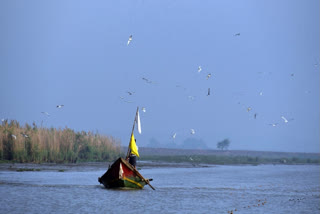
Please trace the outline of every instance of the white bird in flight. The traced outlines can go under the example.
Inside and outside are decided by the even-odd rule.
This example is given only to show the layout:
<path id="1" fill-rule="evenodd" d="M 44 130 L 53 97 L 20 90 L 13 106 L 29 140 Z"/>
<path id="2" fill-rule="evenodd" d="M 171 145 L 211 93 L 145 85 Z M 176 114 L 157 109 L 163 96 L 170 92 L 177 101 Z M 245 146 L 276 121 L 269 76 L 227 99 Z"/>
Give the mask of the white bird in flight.
<path id="1" fill-rule="evenodd" d="M 209 73 L 206 78 L 207 80 L 211 77 L 211 73 Z"/>
<path id="2" fill-rule="evenodd" d="M 190 129 L 190 131 L 192 135 L 195 134 L 195 130 L 194 129 Z"/>
<path id="3" fill-rule="evenodd" d="M 47 116 L 49 116 L 51 115 L 47 112 L 40 112 L 43 114 Z"/>
<path id="4" fill-rule="evenodd" d="M 23 133 L 21 133 L 22 136 L 26 138 L 30 137 L 29 136 Z"/>
<path id="5" fill-rule="evenodd" d="M 268 124 L 274 127 L 278 125 L 278 123 L 271 123 L 273 124 Z"/>
<path id="6" fill-rule="evenodd" d="M 12 134 L 11 136 L 15 139 L 17 138 L 16 135 Z"/>
<path id="7" fill-rule="evenodd" d="M 292 120 L 294 119 L 290 119 L 288 120 L 283 116 L 280 117 L 285 121 L 283 122 L 287 123 Z"/>
<path id="8" fill-rule="evenodd" d="M 288 120 L 283 116 L 280 117 L 284 120 L 285 123 L 288 123 Z"/>
<path id="9" fill-rule="evenodd" d="M 200 65 L 198 68 L 198 72 L 200 73 L 202 69 Z"/>
<path id="10" fill-rule="evenodd" d="M 55 107 L 60 108 L 64 107 L 64 105 L 58 105 Z"/>
<path id="11" fill-rule="evenodd" d="M 145 113 L 146 112 L 146 108 L 144 107 L 142 107 L 142 111 Z"/>
<path id="12" fill-rule="evenodd" d="M 132 35 L 130 35 L 128 40 L 127 45 L 128 46 L 132 40 Z"/>
<path id="13" fill-rule="evenodd" d="M 191 95 L 189 95 L 188 98 L 190 100 L 194 100 L 195 97 Z"/>
<path id="14" fill-rule="evenodd" d="M 174 133 L 172 137 L 174 140 L 176 138 L 176 134 L 178 133 Z"/>

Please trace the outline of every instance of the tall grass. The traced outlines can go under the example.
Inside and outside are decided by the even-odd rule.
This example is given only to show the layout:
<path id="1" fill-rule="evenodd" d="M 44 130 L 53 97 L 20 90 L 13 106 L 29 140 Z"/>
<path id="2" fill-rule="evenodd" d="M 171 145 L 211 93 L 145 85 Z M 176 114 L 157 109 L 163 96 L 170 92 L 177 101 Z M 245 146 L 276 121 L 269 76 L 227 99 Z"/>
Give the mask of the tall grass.
<path id="1" fill-rule="evenodd" d="M 97 161 L 112 160 L 120 155 L 120 141 L 110 137 L 103 136 L 99 134 L 90 132 L 75 132 L 74 130 L 67 128 L 62 129 L 50 128 L 38 128 L 36 124 L 31 125 L 27 124 L 20 126 L 19 122 L 13 120 L 9 121 L 5 119 L 0 126 L 0 160 L 5 161 L 12 161 L 24 163 L 29 162 L 41 163 L 42 162 L 53 162 L 58 163 L 69 162 L 74 163 L 80 161 Z"/>

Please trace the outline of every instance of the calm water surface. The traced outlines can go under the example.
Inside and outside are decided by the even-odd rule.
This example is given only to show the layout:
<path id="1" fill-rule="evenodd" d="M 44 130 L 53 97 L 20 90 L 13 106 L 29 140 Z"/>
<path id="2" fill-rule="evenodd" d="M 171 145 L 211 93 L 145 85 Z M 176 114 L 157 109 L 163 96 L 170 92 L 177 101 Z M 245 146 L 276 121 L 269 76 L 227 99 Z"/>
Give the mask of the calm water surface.
<path id="1" fill-rule="evenodd" d="M 73 167 L 62 165 L 55 166 L 15 165 L 11 169 L 9 165 L 2 165 L 0 171 L 0 213 L 142 213 L 227 213 L 232 210 L 237 213 L 320 213 L 320 166 L 310 165 L 271 165 L 249 166 L 200 166 L 192 167 L 187 165 L 171 166 L 157 166 L 147 165 L 141 167 L 140 172 L 147 178 L 153 178 L 152 185 L 156 188 L 156 192 L 147 186 L 142 190 L 108 190 L 98 183 L 97 178 L 103 174 L 107 168 L 106 164 L 84 165 Z M 22 172 L 15 171 L 20 167 L 29 167 L 40 168 L 42 171 Z M 58 172 L 59 167 L 64 169 L 64 172 Z"/>

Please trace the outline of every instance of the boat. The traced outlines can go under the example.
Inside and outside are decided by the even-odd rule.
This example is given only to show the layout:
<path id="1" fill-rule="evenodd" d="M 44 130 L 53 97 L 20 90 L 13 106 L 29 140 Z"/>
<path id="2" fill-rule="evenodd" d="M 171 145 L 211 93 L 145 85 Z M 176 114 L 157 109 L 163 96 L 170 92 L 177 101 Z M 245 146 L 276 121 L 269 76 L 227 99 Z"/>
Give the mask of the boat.
<path id="1" fill-rule="evenodd" d="M 133 189 L 142 189 L 146 184 L 150 185 L 149 181 L 152 181 L 152 179 L 145 179 L 129 162 L 124 159 L 120 157 L 111 165 L 107 171 L 103 176 L 98 178 L 98 181 L 102 184 L 107 188 L 112 188 Z"/>
<path id="2" fill-rule="evenodd" d="M 135 140 L 133 133 L 136 122 L 138 127 L 138 132 L 141 133 L 141 129 L 139 113 L 139 107 L 137 109 L 133 126 L 127 154 L 125 158 L 120 157 L 110 165 L 108 169 L 102 176 L 98 178 L 98 182 L 104 185 L 104 187 L 109 188 L 132 189 L 143 189 L 144 185 L 148 185 L 154 190 L 156 189 L 149 183 L 154 179 L 145 179 L 139 172 L 134 165 L 130 164 L 129 158 L 130 154 L 133 154 L 139 156 L 138 150 L 136 145 Z"/>

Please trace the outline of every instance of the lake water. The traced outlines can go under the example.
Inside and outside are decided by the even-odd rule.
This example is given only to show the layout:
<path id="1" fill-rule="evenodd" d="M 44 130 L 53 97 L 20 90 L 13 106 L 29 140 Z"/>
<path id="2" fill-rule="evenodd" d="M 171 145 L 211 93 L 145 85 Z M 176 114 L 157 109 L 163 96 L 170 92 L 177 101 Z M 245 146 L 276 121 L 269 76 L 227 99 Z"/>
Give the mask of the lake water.
<path id="1" fill-rule="evenodd" d="M 107 168 L 106 164 L 101 163 L 97 164 L 65 165 L 17 165 L 1 164 L 0 169 L 0 213 L 117 213 L 227 213 L 232 210 L 237 213 L 320 213 L 320 166 L 312 165 L 301 165 L 217 166 L 209 165 L 205 166 L 177 165 L 140 164 L 140 173 L 145 177 L 154 179 L 151 183 L 157 190 L 152 190 L 149 186 L 145 186 L 143 190 L 108 190 L 98 183 L 97 178 L 101 176 Z M 39 171 L 33 171 L 17 172 L 16 169 L 25 167 L 42 169 Z M 58 171 L 63 168 L 63 172 Z"/>

